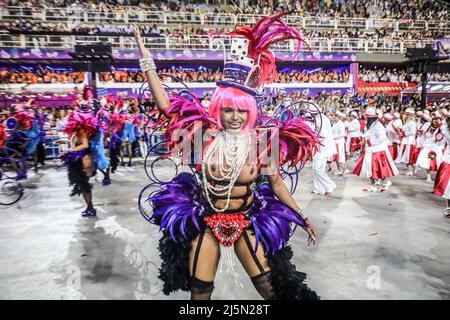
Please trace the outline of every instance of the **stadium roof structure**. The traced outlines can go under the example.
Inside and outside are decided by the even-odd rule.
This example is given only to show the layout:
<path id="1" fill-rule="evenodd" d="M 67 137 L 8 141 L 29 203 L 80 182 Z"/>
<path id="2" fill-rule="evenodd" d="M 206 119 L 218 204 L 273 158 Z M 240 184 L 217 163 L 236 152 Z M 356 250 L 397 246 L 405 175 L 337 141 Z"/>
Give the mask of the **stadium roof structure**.
<path id="1" fill-rule="evenodd" d="M 427 95 L 433 95 L 450 96 L 450 82 L 428 82 L 426 87 L 427 93 Z M 401 91 L 401 95 L 404 95 L 417 94 L 422 92 L 422 85 L 420 84 L 418 85 L 413 87 L 409 87 Z"/>

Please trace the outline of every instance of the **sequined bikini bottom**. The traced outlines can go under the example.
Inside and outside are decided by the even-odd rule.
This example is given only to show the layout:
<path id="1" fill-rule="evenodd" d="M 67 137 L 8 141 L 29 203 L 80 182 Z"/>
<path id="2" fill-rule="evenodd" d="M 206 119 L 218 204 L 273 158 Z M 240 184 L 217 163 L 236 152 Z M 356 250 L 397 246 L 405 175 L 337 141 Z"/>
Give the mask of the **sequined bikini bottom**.
<path id="1" fill-rule="evenodd" d="M 217 239 L 221 243 L 225 246 L 230 246 L 239 239 L 242 234 L 244 229 L 248 228 L 251 224 L 251 221 L 246 219 L 245 213 L 215 213 L 204 217 L 205 223 L 211 228 L 212 232 Z"/>

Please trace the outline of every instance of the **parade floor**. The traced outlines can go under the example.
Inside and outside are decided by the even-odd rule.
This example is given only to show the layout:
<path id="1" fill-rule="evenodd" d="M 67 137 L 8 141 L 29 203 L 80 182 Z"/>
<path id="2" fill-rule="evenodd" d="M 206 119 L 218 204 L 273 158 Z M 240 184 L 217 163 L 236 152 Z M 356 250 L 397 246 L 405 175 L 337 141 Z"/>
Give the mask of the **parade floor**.
<path id="1" fill-rule="evenodd" d="M 12 207 L 0 207 L 0 299 L 188 299 L 190 294 L 179 292 L 167 297 L 161 293 L 161 283 L 157 278 L 159 259 L 157 247 L 159 238 L 158 229 L 144 220 L 137 207 L 138 192 L 148 183 L 141 161 L 137 160 L 134 167 L 122 167 L 112 176 L 113 184 L 105 187 L 95 180 L 94 199 L 98 214 L 98 218 L 82 218 L 79 213 L 85 208 L 82 198 L 70 197 L 65 168 L 55 163 L 48 162 L 44 169 L 24 182 L 25 190 L 24 198 Z M 294 197 L 318 229 L 319 240 L 316 246 L 308 248 L 306 233 L 298 229 L 291 240 L 297 268 L 308 274 L 308 283 L 324 299 L 450 299 L 450 219 L 443 218 L 444 200 L 431 193 L 432 185 L 426 184 L 423 171 L 418 177 L 397 176 L 393 179 L 394 185 L 387 193 L 366 193 L 362 191 L 368 180 L 351 175 L 333 178 L 338 186 L 332 196 L 312 195 L 312 176 L 310 167 L 305 167 Z M 244 289 L 237 285 L 229 273 L 218 274 L 212 299 L 261 299 L 237 261 Z M 162 174 L 168 168 L 159 168 Z"/>

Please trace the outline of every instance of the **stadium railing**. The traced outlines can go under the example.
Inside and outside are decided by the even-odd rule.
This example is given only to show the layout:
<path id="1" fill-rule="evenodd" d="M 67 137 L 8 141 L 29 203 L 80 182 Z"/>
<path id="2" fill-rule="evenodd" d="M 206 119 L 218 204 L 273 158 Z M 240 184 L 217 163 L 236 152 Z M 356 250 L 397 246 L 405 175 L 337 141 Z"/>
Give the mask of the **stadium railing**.
<path id="1" fill-rule="evenodd" d="M 138 50 L 133 36 L 113 36 L 91 35 L 46 35 L 45 33 L 40 35 L 20 34 L 16 34 L 0 35 L 0 47 L 5 48 L 40 49 L 73 49 L 75 44 L 85 44 L 95 42 L 110 42 L 114 50 Z M 404 54 L 408 48 L 421 48 L 428 44 L 434 44 L 435 40 L 402 40 L 380 39 L 346 38 L 306 38 L 312 51 L 333 52 L 354 52 L 377 53 L 389 53 Z M 146 47 L 151 50 L 221 50 L 230 48 L 230 37 L 214 35 L 216 36 L 177 36 L 143 37 Z M 278 43 L 272 47 L 277 51 L 294 51 L 296 46 L 293 40 Z"/>
<path id="2" fill-rule="evenodd" d="M 237 24 L 252 24 L 259 20 L 263 15 L 221 13 L 168 12 L 147 10 L 135 7 L 130 7 L 126 10 L 112 10 L 106 11 L 77 8 L 66 9 L 60 8 L 46 8 L 33 12 L 29 8 L 8 6 L 0 9 L 0 19 L 6 21 L 15 21 L 19 19 L 59 23 L 81 23 L 88 24 L 111 23 L 144 23 L 148 25 L 156 24 L 161 27 L 163 25 L 177 25 L 182 24 L 208 26 L 233 26 Z M 431 30 L 450 31 L 450 20 L 402 20 L 371 18 L 334 17 L 289 15 L 285 18 L 291 25 L 308 29 L 342 29 L 351 28 L 369 30 L 384 28 L 394 31 Z"/>

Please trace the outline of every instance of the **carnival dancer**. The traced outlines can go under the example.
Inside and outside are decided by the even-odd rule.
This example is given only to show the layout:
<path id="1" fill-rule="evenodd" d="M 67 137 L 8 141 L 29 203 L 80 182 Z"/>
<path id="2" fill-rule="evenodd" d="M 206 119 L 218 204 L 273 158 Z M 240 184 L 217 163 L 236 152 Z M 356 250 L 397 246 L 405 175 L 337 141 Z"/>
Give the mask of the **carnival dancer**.
<path id="1" fill-rule="evenodd" d="M 345 126 L 342 119 L 345 119 L 345 114 L 339 110 L 334 113 L 334 117 L 335 121 L 332 127 L 332 132 L 336 147 L 336 154 L 332 157 L 333 162 L 335 162 L 337 166 L 337 170 L 334 174 L 341 176 L 345 173 L 343 167 L 346 161 L 345 142 L 345 137 L 346 133 Z"/>
<path id="2" fill-rule="evenodd" d="M 122 107 L 121 115 L 124 120 L 124 123 L 120 137 L 121 141 L 120 151 L 121 163 L 122 166 L 125 166 L 124 159 L 125 149 L 127 150 L 128 158 L 129 158 L 128 163 L 128 167 L 133 166 L 131 161 L 133 157 L 133 147 L 132 149 L 133 144 L 136 140 L 135 129 L 132 119 L 132 115 L 129 114 L 128 105 L 126 102 L 123 108 Z"/>
<path id="3" fill-rule="evenodd" d="M 110 115 L 109 128 L 109 143 L 108 147 L 110 156 L 110 167 L 111 173 L 115 173 L 120 162 L 119 158 L 121 150 L 121 133 L 122 133 L 125 121 L 120 113 L 114 113 Z"/>
<path id="4" fill-rule="evenodd" d="M 135 130 L 135 135 L 137 139 L 138 146 L 139 152 L 142 158 L 146 157 L 148 152 L 147 139 L 146 135 L 144 131 L 144 122 L 143 115 L 137 113 L 133 115 L 132 120 Z"/>
<path id="5" fill-rule="evenodd" d="M 159 278 L 164 281 L 163 293 L 168 294 L 178 289 L 190 291 L 192 299 L 210 299 L 214 286 L 214 280 L 220 258 L 224 259 L 229 271 L 238 279 L 233 260 L 236 254 L 260 295 L 266 299 L 318 299 L 317 295 L 304 282 L 306 275 L 296 270 L 291 262 L 292 250 L 287 244 L 291 231 L 290 225 L 300 225 L 309 235 L 308 243 L 315 243 L 316 232 L 293 199 L 278 172 L 278 167 L 272 162 L 261 163 L 262 159 L 271 151 L 275 144 L 266 126 L 253 130 L 258 117 L 256 98 L 262 92 L 264 85 L 276 79 L 275 56 L 268 49 L 271 44 L 290 39 L 301 39 L 301 33 L 288 27 L 282 19 L 282 14 L 261 19 L 254 27 L 240 26 L 233 32 L 231 61 L 226 62 L 224 69 L 224 80 L 219 82 L 207 112 L 195 96 L 190 100 L 177 95 L 169 97 L 162 86 L 157 74 L 155 64 L 150 54 L 144 47 L 139 28 L 135 25 L 135 35 L 141 54 L 140 64 L 149 82 L 149 86 L 159 110 L 166 117 L 168 146 L 173 151 L 169 155 L 179 154 L 182 147 L 193 140 L 187 139 L 171 139 L 172 135 L 183 129 L 189 132 L 188 138 L 200 133 L 201 138 L 205 132 L 207 138 L 200 160 L 196 167 L 201 185 L 193 174 L 181 173 L 170 182 L 161 184 L 161 190 L 149 198 L 154 210 L 150 221 L 160 226 L 163 234 L 159 247 L 162 259 Z M 280 143 L 280 165 L 287 163 L 294 165 L 313 156 L 318 142 L 316 135 L 306 123 L 307 119 L 297 118 L 285 123 L 273 122 L 274 135 L 278 132 Z M 253 152 L 249 149 L 268 136 L 269 140 L 268 146 L 255 155 L 258 161 L 251 160 Z M 255 181 L 262 176 L 267 178 L 268 184 L 255 185 Z M 182 153 L 184 158 L 190 155 Z"/>
<path id="6" fill-rule="evenodd" d="M 427 123 L 427 124 L 421 127 L 422 132 L 421 139 L 421 150 L 418 156 L 417 165 L 422 168 L 426 170 L 426 183 L 433 183 L 431 176 L 431 171 L 437 171 L 442 161 L 446 141 L 444 135 L 442 131 L 441 115 L 437 112 L 432 114 L 431 123 Z"/>
<path id="7" fill-rule="evenodd" d="M 441 129 L 447 146 L 441 163 L 438 170 L 435 181 L 433 192 L 435 194 L 441 196 L 446 199 L 447 207 L 443 215 L 447 218 L 450 218 L 450 146 L 450 117 L 447 117 Z"/>
<path id="8" fill-rule="evenodd" d="M 397 165 L 401 163 L 402 155 L 402 140 L 404 135 L 403 130 L 403 123 L 401 115 L 399 112 L 394 112 L 393 115 L 393 121 L 390 130 L 392 130 L 392 143 L 394 151 L 393 151 L 396 156 L 395 157 L 393 156 L 394 161 Z"/>
<path id="9" fill-rule="evenodd" d="M 405 120 L 403 129 L 402 148 L 402 155 L 401 162 L 406 164 L 408 172 L 405 174 L 408 176 L 414 175 L 414 170 L 415 166 L 414 155 L 416 144 L 416 136 L 417 130 L 416 123 L 414 118 L 415 112 L 413 108 L 407 108 L 405 111 Z"/>
<path id="10" fill-rule="evenodd" d="M 110 125 L 110 115 L 109 110 L 111 106 L 107 98 L 108 97 L 103 97 L 100 101 L 98 110 L 96 116 L 97 121 L 100 129 L 103 133 L 103 144 L 105 151 L 105 156 L 110 159 L 109 164 L 110 164 L 105 170 L 99 169 L 103 175 L 102 185 L 106 186 L 112 183 L 110 176 L 111 170 L 111 161 L 112 163 L 111 156 L 109 146 L 109 142 L 111 138 L 109 129 Z"/>
<path id="11" fill-rule="evenodd" d="M 358 113 L 355 111 L 351 111 L 349 115 L 349 116 L 351 120 L 348 124 L 348 128 L 347 126 L 348 132 L 348 137 L 346 145 L 346 149 L 347 155 L 348 153 L 351 158 L 353 156 L 355 152 L 359 151 L 361 148 L 362 135 L 361 124 L 359 120 L 358 119 Z"/>
<path id="12" fill-rule="evenodd" d="M 33 126 L 33 116 L 30 112 L 26 110 L 27 105 L 20 104 L 13 107 L 15 110 L 12 117 L 7 121 L 13 123 L 10 127 L 10 132 L 7 138 L 6 146 L 11 152 L 7 155 L 15 161 L 11 161 L 12 168 L 17 172 L 16 180 L 27 179 L 26 158 L 27 160 L 27 149 L 30 141 L 29 134 Z"/>
<path id="13" fill-rule="evenodd" d="M 45 163 L 46 158 L 45 149 L 46 133 L 45 126 L 48 116 L 47 114 L 43 112 L 43 108 L 39 106 L 36 110 L 36 112 L 35 116 L 40 129 L 40 139 L 37 148 L 36 153 L 36 157 L 37 163 L 39 163 L 42 167 Z"/>
<path id="14" fill-rule="evenodd" d="M 415 151 L 413 159 L 413 162 L 415 166 L 415 171 L 414 174 L 421 167 L 417 165 L 417 161 L 420 153 L 423 147 L 424 139 L 425 139 L 424 135 L 425 131 L 429 129 L 431 125 L 431 119 L 428 110 L 424 110 L 426 111 L 418 111 L 417 114 L 417 121 L 416 119 L 417 124 L 416 145 Z M 433 171 L 437 171 L 437 169 Z"/>
<path id="15" fill-rule="evenodd" d="M 82 195 L 86 203 L 87 207 L 82 213 L 82 217 L 96 217 L 96 212 L 92 199 L 92 190 L 93 186 L 89 181 L 90 177 L 94 176 L 97 169 L 106 170 L 109 165 L 109 159 L 105 156 L 103 131 L 94 115 L 92 113 L 88 102 L 83 101 L 79 108 L 73 111 L 69 117 L 68 122 L 63 130 L 68 136 L 70 140 L 70 149 L 59 156 L 68 167 L 69 186 L 73 186 L 71 196 Z"/>
<path id="16" fill-rule="evenodd" d="M 369 192 L 377 192 L 377 180 L 384 181 L 385 182 L 380 191 L 382 192 L 387 191 L 392 184 L 389 178 L 398 174 L 398 171 L 388 149 L 388 140 L 386 130 L 379 120 L 376 110 L 372 107 L 368 107 L 365 112 L 365 116 L 367 120 L 367 131 L 365 132 L 363 141 L 364 149 L 353 171 L 353 173 L 359 176 L 364 176 L 368 178 L 370 185 L 362 190 Z"/>
<path id="17" fill-rule="evenodd" d="M 394 128 L 394 116 L 390 113 L 385 113 L 383 119 L 384 117 L 384 123 L 388 140 L 388 148 L 391 155 L 394 160 L 398 157 L 398 149 L 399 141 L 397 133 L 395 129 Z"/>
<path id="18" fill-rule="evenodd" d="M 25 153 L 26 158 L 32 157 L 34 162 L 34 171 L 37 172 L 38 168 L 38 156 L 37 149 L 39 145 L 42 141 L 42 121 L 39 114 L 35 100 L 33 98 L 27 102 L 26 107 L 32 118 L 31 120 L 32 124 L 30 129 L 24 131 L 27 137 L 28 142 L 26 146 Z"/>
<path id="19" fill-rule="evenodd" d="M 320 145 L 313 159 L 312 166 L 314 187 L 313 194 L 319 194 L 330 195 L 336 187 L 336 185 L 332 179 L 327 175 L 327 160 L 332 157 L 337 153 L 336 146 L 333 136 L 331 122 L 325 114 L 319 112 L 321 108 L 319 107 L 312 107 L 308 110 L 314 115 L 316 119 L 315 123 L 320 123 L 320 132 L 318 133 L 320 137 Z"/>

